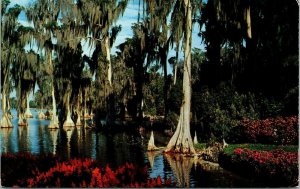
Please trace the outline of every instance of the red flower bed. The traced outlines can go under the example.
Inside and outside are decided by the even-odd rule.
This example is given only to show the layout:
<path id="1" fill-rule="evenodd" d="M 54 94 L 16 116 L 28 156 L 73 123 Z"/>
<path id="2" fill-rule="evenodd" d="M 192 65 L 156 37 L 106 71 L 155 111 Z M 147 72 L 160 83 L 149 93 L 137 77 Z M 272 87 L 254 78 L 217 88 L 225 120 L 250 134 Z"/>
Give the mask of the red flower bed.
<path id="1" fill-rule="evenodd" d="M 38 175 L 33 178 L 27 180 L 29 187 L 95 187 L 99 188 L 106 187 L 155 187 L 172 186 L 170 178 L 163 182 L 162 183 L 161 177 L 153 178 L 152 179 L 148 178 L 147 168 L 139 168 L 132 164 L 126 164 L 118 168 L 113 172 L 108 165 L 106 168 L 99 168 L 96 164 L 96 162 L 89 159 L 82 160 L 78 159 L 74 159 L 67 162 L 59 163 L 48 171 L 43 173 L 39 173 Z"/>
<path id="2" fill-rule="evenodd" d="M 249 140 L 247 142 L 261 143 L 276 144 L 297 144 L 298 142 L 298 116 L 292 116 L 290 117 L 284 117 L 270 118 L 263 120 L 259 120 L 255 121 L 251 120 L 245 120 L 241 121 L 240 126 L 244 129 L 244 133 L 243 137 L 245 137 Z"/>
<path id="3" fill-rule="evenodd" d="M 220 162 L 221 166 L 223 166 L 228 169 L 233 170 L 246 175 L 255 177 L 265 181 L 271 181 L 274 185 L 281 186 L 279 185 L 288 186 L 293 186 L 298 185 L 298 152 L 286 152 L 282 150 L 266 151 L 261 151 L 251 150 L 243 148 L 239 148 L 234 150 L 234 154 L 230 155 L 227 155 L 227 158 L 221 156 L 222 160 Z"/>
<path id="4" fill-rule="evenodd" d="M 38 172 L 42 172 L 46 171 L 50 169 L 50 167 L 54 166 L 58 160 L 59 159 L 55 156 L 51 154 L 40 154 L 39 156 L 33 155 L 29 153 L 20 153 L 14 154 L 9 153 L 5 154 L 1 154 L 1 182 L 2 186 L 12 186 L 17 185 L 22 187 L 26 187 L 27 186 L 26 179 L 32 177 L 38 173 Z"/>
<path id="5" fill-rule="evenodd" d="M 8 154 L 2 155 L 2 169 L 1 178 L 2 186 L 41 187 L 169 187 L 174 186 L 171 179 L 167 179 L 163 182 L 160 176 L 156 178 L 149 178 L 147 167 L 140 168 L 135 165 L 127 163 L 113 171 L 109 166 L 101 167 L 96 161 L 89 159 L 72 159 L 68 161 L 60 161 L 52 155 L 35 156 L 28 153 L 21 154 Z M 3 164 L 4 162 L 9 164 Z"/>

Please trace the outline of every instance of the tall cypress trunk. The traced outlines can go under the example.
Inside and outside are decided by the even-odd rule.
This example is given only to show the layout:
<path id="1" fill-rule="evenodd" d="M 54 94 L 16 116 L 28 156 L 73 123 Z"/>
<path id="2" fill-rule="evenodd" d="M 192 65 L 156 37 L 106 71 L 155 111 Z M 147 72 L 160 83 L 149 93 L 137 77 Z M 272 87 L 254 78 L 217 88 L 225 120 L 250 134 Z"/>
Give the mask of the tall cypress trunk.
<path id="1" fill-rule="evenodd" d="M 52 99 L 52 117 L 49 125 L 48 126 L 49 129 L 58 129 L 59 127 L 59 123 L 57 113 L 56 103 L 55 99 L 54 88 L 53 81 L 52 83 L 52 89 L 51 93 Z"/>
<path id="2" fill-rule="evenodd" d="M 87 94 L 87 90 L 85 87 L 84 92 L 84 119 L 88 119 L 89 115 L 88 115 L 86 103 Z"/>
<path id="3" fill-rule="evenodd" d="M 110 42 L 108 34 L 106 38 L 105 36 L 105 42 L 106 56 L 107 66 L 108 64 L 107 73 L 107 79 L 109 83 L 109 85 L 105 87 L 107 87 L 107 98 L 106 96 L 107 104 L 107 110 L 106 123 L 109 125 L 113 123 L 115 117 L 114 114 L 115 110 L 114 109 L 114 93 L 112 85 L 112 69 L 110 53 Z"/>
<path id="4" fill-rule="evenodd" d="M 158 149 L 155 144 L 154 139 L 154 135 L 152 130 L 151 133 L 150 138 L 148 144 L 147 151 L 151 151 L 158 150 Z"/>
<path id="5" fill-rule="evenodd" d="M 22 92 L 22 85 L 24 85 L 24 84 L 20 78 L 19 77 L 18 86 L 18 125 L 21 126 L 27 126 L 28 124 L 26 119 L 24 115 L 24 113 L 26 106 L 26 94 L 23 90 Z"/>
<path id="6" fill-rule="evenodd" d="M 45 115 L 43 112 L 43 99 L 42 97 L 41 105 L 40 109 L 41 108 L 38 114 L 38 119 L 45 119 L 46 116 Z M 43 94 L 42 93 L 42 95 L 43 95 Z"/>
<path id="7" fill-rule="evenodd" d="M 24 113 L 25 118 L 32 118 L 33 117 L 31 111 L 30 110 L 29 99 L 29 95 L 27 92 L 26 99 L 26 108 L 25 115 Z"/>
<path id="8" fill-rule="evenodd" d="M 82 99 L 81 94 L 81 90 L 80 90 L 78 95 L 77 106 L 76 111 L 77 115 L 76 126 L 81 126 L 82 125 L 81 120 L 81 110 L 80 105 L 82 100 L 80 99 Z"/>
<path id="9" fill-rule="evenodd" d="M 136 95 L 137 111 L 137 116 L 139 120 L 142 120 L 143 116 L 143 109 L 142 105 L 143 97 L 143 93 L 144 77 L 144 70 L 143 65 L 141 62 L 139 65 L 138 63 L 138 67 L 135 74 L 137 74 L 138 75 L 136 83 Z"/>
<path id="10" fill-rule="evenodd" d="M 173 70 L 174 74 L 173 72 L 174 76 L 174 80 L 173 85 L 176 85 L 177 75 L 177 63 L 175 63 Z"/>
<path id="11" fill-rule="evenodd" d="M 164 89 L 164 104 L 165 108 L 164 115 L 164 119 L 166 119 L 168 112 L 168 85 L 167 68 L 167 57 L 166 50 L 164 47 L 162 54 L 161 59 L 164 71 L 164 86 L 163 91 Z"/>
<path id="12" fill-rule="evenodd" d="M 168 42 L 168 32 L 167 21 L 165 17 L 164 22 L 163 29 L 162 33 L 164 38 L 164 45 L 162 49 L 161 56 L 161 62 L 163 66 L 164 74 L 164 89 L 163 87 L 164 93 L 164 105 L 165 107 L 164 116 L 165 121 L 168 114 L 168 83 L 167 66 L 167 61 L 168 47 L 169 49 Z"/>
<path id="13" fill-rule="evenodd" d="M 108 35 L 106 38 L 105 36 L 105 42 L 106 56 L 106 60 L 108 65 L 107 74 L 107 78 L 109 82 L 109 85 L 112 86 L 112 67 L 111 63 L 110 50 L 110 43 Z"/>
<path id="14" fill-rule="evenodd" d="M 250 5 L 249 5 L 246 10 L 246 16 L 247 30 L 247 36 L 250 40 L 252 38 L 251 25 L 251 18 L 250 9 Z"/>
<path id="15" fill-rule="evenodd" d="M 13 127 L 13 126 L 8 116 L 7 110 L 8 112 L 8 110 L 6 106 L 7 104 L 7 99 L 6 101 L 7 96 L 6 95 L 5 88 L 3 88 L 2 95 L 2 116 L 0 124 L 1 123 L 0 127 L 1 125 L 1 128 L 6 128 Z M 4 85 L 3 87 L 5 87 Z"/>
<path id="16" fill-rule="evenodd" d="M 5 128 L 13 127 L 13 126 L 8 116 L 8 112 L 6 111 L 8 111 L 10 107 L 9 106 L 9 99 L 5 99 L 10 97 L 9 96 L 9 94 L 8 96 L 6 92 L 7 90 L 7 79 L 8 77 L 7 72 L 4 78 L 3 86 L 2 91 L 2 117 L 0 123 L 0 127 L 2 128 L 7 127 Z"/>
<path id="17" fill-rule="evenodd" d="M 53 77 L 53 73 L 51 70 L 52 77 L 51 81 L 52 89 L 51 93 L 52 99 L 52 117 L 49 125 L 48 126 L 49 129 L 55 129 L 59 128 L 59 123 L 57 114 L 57 110 L 55 96 L 54 81 Z M 52 60 L 51 51 L 49 52 L 48 50 L 49 69 L 53 70 Z"/>
<path id="18" fill-rule="evenodd" d="M 66 109 L 67 113 L 66 120 L 64 122 L 63 127 L 71 127 L 75 126 L 75 125 L 72 119 L 71 118 L 70 100 L 70 96 L 68 91 L 66 102 Z"/>
<path id="19" fill-rule="evenodd" d="M 191 36 L 192 29 L 191 4 L 190 0 L 184 0 L 185 11 L 186 15 L 185 35 L 184 48 L 184 63 L 183 86 L 183 100 L 181 108 L 179 121 L 175 133 L 169 142 L 165 151 L 168 152 L 173 151 L 181 153 L 196 153 L 194 148 L 193 143 L 190 132 L 190 120 L 191 98 L 191 42 L 192 34 Z"/>

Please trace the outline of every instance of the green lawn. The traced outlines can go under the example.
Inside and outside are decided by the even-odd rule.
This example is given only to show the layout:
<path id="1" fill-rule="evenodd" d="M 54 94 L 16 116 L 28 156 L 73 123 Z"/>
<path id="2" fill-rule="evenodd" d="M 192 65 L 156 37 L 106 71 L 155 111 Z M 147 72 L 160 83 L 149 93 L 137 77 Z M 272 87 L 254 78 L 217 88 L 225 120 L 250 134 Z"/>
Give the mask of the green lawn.
<path id="1" fill-rule="evenodd" d="M 257 144 L 229 144 L 227 148 L 224 149 L 224 152 L 228 154 L 233 154 L 233 151 L 237 148 L 246 148 L 252 150 L 270 151 L 278 149 L 281 149 L 287 152 L 297 152 L 299 147 L 296 145 L 275 145 Z"/>
<path id="2" fill-rule="evenodd" d="M 229 144 L 228 147 L 225 148 L 224 151 L 227 154 L 233 154 L 233 151 L 237 148 L 246 148 L 252 150 L 270 151 L 278 149 L 281 149 L 287 152 L 297 152 L 299 147 L 296 145 L 276 145 L 258 144 Z M 194 146 L 195 148 L 200 150 L 206 148 L 206 143 L 199 143 Z"/>

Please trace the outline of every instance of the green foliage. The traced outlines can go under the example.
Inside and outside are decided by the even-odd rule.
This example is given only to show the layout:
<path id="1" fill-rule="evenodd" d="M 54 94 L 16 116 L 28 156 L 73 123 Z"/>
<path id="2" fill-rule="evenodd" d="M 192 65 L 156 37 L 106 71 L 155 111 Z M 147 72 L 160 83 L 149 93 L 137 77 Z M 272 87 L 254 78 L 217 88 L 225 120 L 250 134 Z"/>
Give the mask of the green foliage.
<path id="1" fill-rule="evenodd" d="M 163 90 L 164 82 L 163 78 L 160 74 L 156 73 L 151 73 L 150 80 L 149 84 L 144 86 L 144 90 L 145 108 L 145 113 L 151 115 L 163 115 L 164 111 Z"/>
<path id="2" fill-rule="evenodd" d="M 1 16 L 3 16 L 3 14 L 4 14 L 7 7 L 10 3 L 10 1 L 8 0 L 0 0 L 2 1 L 1 8 Z"/>
<path id="3" fill-rule="evenodd" d="M 200 138 L 207 140 L 212 137 L 216 137 L 217 140 L 228 137 L 228 133 L 239 124 L 240 120 L 247 119 L 254 120 L 280 116 L 286 112 L 285 109 L 287 103 L 292 107 L 291 103 L 283 102 L 274 98 L 269 99 L 262 95 L 255 95 L 249 92 L 244 94 L 237 91 L 233 86 L 223 83 L 221 83 L 218 87 L 214 88 L 203 87 L 199 92 L 194 92 L 193 95 L 192 110 L 195 114 L 197 119 L 196 122 L 201 131 L 202 136 Z M 294 98 L 294 96 L 289 99 Z"/>
<path id="4" fill-rule="evenodd" d="M 16 109 L 17 107 L 17 99 L 15 97 L 11 97 L 13 98 L 10 98 L 10 103 L 11 109 Z"/>
<path id="5" fill-rule="evenodd" d="M 201 150 L 206 148 L 206 143 L 196 143 L 198 144 L 194 144 L 194 147 L 197 149 Z"/>
<path id="6" fill-rule="evenodd" d="M 198 93 L 193 94 L 192 110 L 197 115 L 197 121 L 201 128 L 201 139 L 207 140 L 212 137 L 212 135 L 219 139 L 226 137 L 231 128 L 237 126 L 240 120 L 244 118 L 253 119 L 259 119 L 259 114 L 257 108 L 256 100 L 254 95 L 250 93 L 246 94 L 241 94 L 235 91 L 232 87 L 223 84 L 215 89 L 204 88 Z"/>
<path id="7" fill-rule="evenodd" d="M 37 108 L 37 106 L 36 102 L 31 100 L 29 103 L 30 108 Z"/>
<path id="8" fill-rule="evenodd" d="M 173 85 L 170 91 L 170 93 L 168 101 L 169 110 L 178 114 L 180 113 L 180 109 L 182 101 L 183 96 L 182 87 L 182 80 L 177 80 L 176 85 Z"/>
<path id="9" fill-rule="evenodd" d="M 169 110 L 169 114 L 168 112 L 165 122 L 167 123 L 165 123 L 167 127 L 170 127 L 175 130 L 176 129 L 179 118 L 179 115 L 177 113 L 170 111 Z"/>
<path id="10" fill-rule="evenodd" d="M 268 99 L 261 96 L 259 101 L 258 102 L 260 117 L 262 119 L 271 117 L 275 117 L 281 115 L 284 107 L 283 103 L 279 102 L 274 99 Z"/>
<path id="11" fill-rule="evenodd" d="M 291 88 L 286 95 L 283 100 L 283 110 L 282 114 L 291 115 L 296 115 L 300 112 L 298 111 L 299 93 L 299 87 L 297 86 L 298 87 Z"/>

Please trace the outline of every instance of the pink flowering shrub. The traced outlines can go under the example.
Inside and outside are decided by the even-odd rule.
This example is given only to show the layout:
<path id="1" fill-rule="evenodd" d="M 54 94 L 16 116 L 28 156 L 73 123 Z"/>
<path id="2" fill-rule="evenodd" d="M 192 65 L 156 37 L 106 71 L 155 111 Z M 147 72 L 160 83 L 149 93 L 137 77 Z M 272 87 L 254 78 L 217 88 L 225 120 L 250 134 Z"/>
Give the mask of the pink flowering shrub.
<path id="1" fill-rule="evenodd" d="M 270 118 L 263 120 L 259 120 L 255 121 L 251 120 L 243 120 L 240 122 L 240 126 L 242 129 L 243 134 L 240 136 L 242 136 L 247 139 L 247 142 L 261 143 L 276 144 L 297 144 L 298 142 L 298 116 L 292 116 L 290 117 L 284 117 Z"/>
<path id="2" fill-rule="evenodd" d="M 277 186 L 293 186 L 298 185 L 298 152 L 286 152 L 282 150 L 267 151 L 263 151 L 251 150 L 244 148 L 235 148 L 233 155 L 223 154 L 222 153 L 220 163 L 224 168 L 228 169 L 260 179 L 260 180 L 267 181 Z"/>

